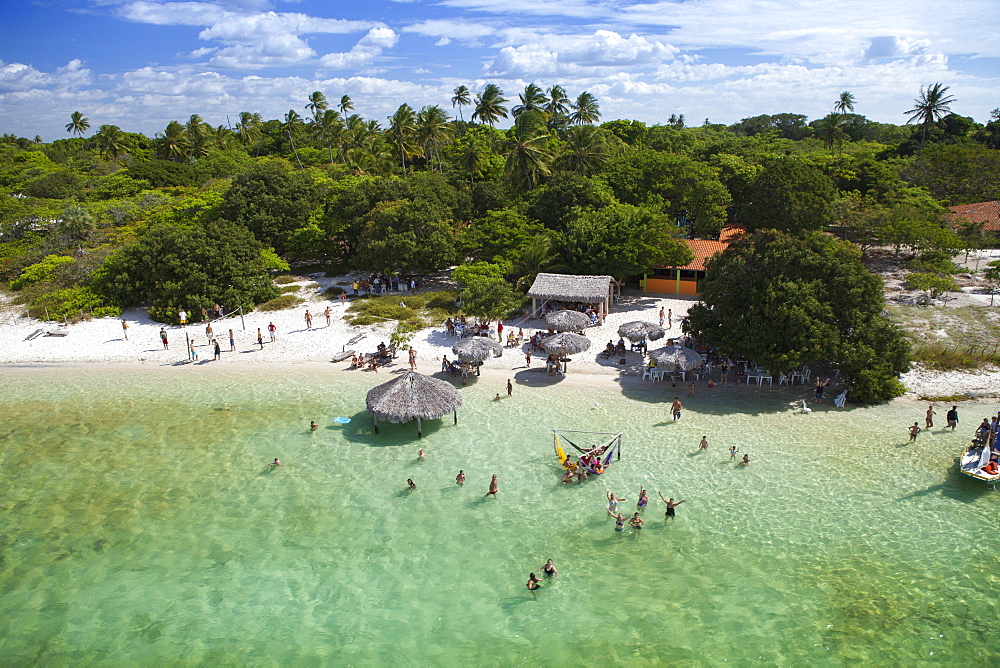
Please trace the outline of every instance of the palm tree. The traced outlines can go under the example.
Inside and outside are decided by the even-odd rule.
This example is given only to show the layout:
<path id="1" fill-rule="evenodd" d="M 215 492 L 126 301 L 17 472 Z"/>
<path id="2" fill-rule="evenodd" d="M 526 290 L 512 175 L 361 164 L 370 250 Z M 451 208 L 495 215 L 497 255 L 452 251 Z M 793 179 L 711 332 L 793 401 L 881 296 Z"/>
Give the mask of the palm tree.
<path id="1" fill-rule="evenodd" d="M 342 116 L 346 117 L 348 111 L 354 110 L 354 106 L 352 100 L 349 95 L 346 94 L 341 97 L 339 105 L 338 104 Z"/>
<path id="2" fill-rule="evenodd" d="M 313 124 L 321 138 L 324 139 L 328 147 L 330 158 L 330 163 L 333 164 L 334 160 L 333 146 L 336 144 L 340 153 L 343 162 L 343 149 L 342 145 L 345 131 L 343 119 L 336 110 L 326 109 L 316 120 Z"/>
<path id="3" fill-rule="evenodd" d="M 578 125 L 587 124 L 591 124 L 600 119 L 599 105 L 596 98 L 588 92 L 584 91 L 572 105 L 573 112 L 570 117 L 570 121 Z"/>
<path id="4" fill-rule="evenodd" d="M 416 129 L 416 116 L 413 109 L 404 102 L 391 117 L 387 117 L 390 122 L 385 138 L 394 145 L 399 154 L 402 166 L 405 174 L 407 165 L 406 160 L 407 156 L 417 153 L 413 142 Z"/>
<path id="5" fill-rule="evenodd" d="M 451 134 L 451 127 L 448 123 L 450 117 L 437 105 L 423 107 L 417 115 L 416 120 L 416 132 L 417 140 L 423 149 L 423 155 L 431 166 L 433 158 L 437 156 L 439 172 L 441 168 L 439 147 L 448 140 Z"/>
<path id="6" fill-rule="evenodd" d="M 318 121 L 319 117 L 329 106 L 324 94 L 319 91 L 315 91 L 309 95 L 309 102 L 304 107 L 312 112 L 314 122 Z"/>
<path id="7" fill-rule="evenodd" d="M 192 114 L 185 126 L 186 135 L 189 141 L 192 157 L 202 157 L 208 153 L 208 140 L 211 127 L 197 114 Z"/>
<path id="8" fill-rule="evenodd" d="M 184 125 L 176 121 L 170 121 L 162 133 L 156 133 L 157 154 L 160 158 L 169 160 L 182 161 L 186 158 L 190 144 Z"/>
<path id="9" fill-rule="evenodd" d="M 244 111 L 240 113 L 239 121 L 236 127 L 237 134 L 242 144 L 248 146 L 259 140 L 261 133 L 261 126 L 263 122 L 261 114 Z"/>
<path id="10" fill-rule="evenodd" d="M 543 109 L 551 116 L 567 116 L 570 108 L 570 102 L 563 87 L 559 85 L 555 85 L 548 89 L 548 101 Z"/>
<path id="11" fill-rule="evenodd" d="M 567 152 L 563 156 L 561 161 L 570 169 L 580 174 L 589 176 L 596 172 L 598 167 L 607 159 L 607 149 L 599 128 L 589 125 L 572 126 L 565 134 Z"/>
<path id="12" fill-rule="evenodd" d="M 80 111 L 74 111 L 71 115 L 71 121 L 65 126 L 67 131 L 80 137 L 90 128 L 90 122 Z"/>
<path id="13" fill-rule="evenodd" d="M 544 114 L 539 111 L 530 111 L 520 114 L 515 122 L 505 164 L 505 175 L 514 183 L 529 190 L 537 186 L 539 175 L 547 175 L 550 171 L 549 166 L 553 157 L 547 145 L 551 137 L 547 129 Z"/>
<path id="14" fill-rule="evenodd" d="M 838 101 L 834 104 L 834 110 L 842 115 L 848 112 L 854 113 L 855 96 L 849 91 L 845 91 L 840 94 Z"/>
<path id="15" fill-rule="evenodd" d="M 903 113 L 911 115 L 906 124 L 919 120 L 923 128 L 920 146 L 923 146 L 926 136 L 927 128 L 951 112 L 949 105 L 955 101 L 954 97 L 946 94 L 950 87 L 944 86 L 940 82 L 930 85 L 925 89 L 921 86 L 920 95 L 914 101 L 915 107 Z"/>
<path id="16" fill-rule="evenodd" d="M 525 88 L 523 93 L 518 96 L 521 102 L 521 104 L 515 106 L 511 111 L 515 119 L 525 112 L 534 111 L 543 111 L 547 101 L 544 93 L 540 87 L 533 83 L 529 83 Z"/>
<path id="17" fill-rule="evenodd" d="M 237 141 L 237 135 L 232 129 L 224 125 L 219 125 L 213 129 L 206 124 L 208 134 L 211 140 L 211 145 L 215 148 L 222 150 L 228 150 L 234 147 Z"/>
<path id="18" fill-rule="evenodd" d="M 475 102 L 475 110 L 472 116 L 473 121 L 477 119 L 493 127 L 500 118 L 507 118 L 507 108 L 503 105 L 508 101 L 503 96 L 503 92 L 496 84 L 488 84 L 482 93 L 476 95 Z"/>
<path id="19" fill-rule="evenodd" d="M 97 224 L 95 219 L 85 207 L 77 202 L 74 202 L 67 205 L 62 211 L 60 216 L 61 220 L 58 226 L 59 231 L 73 239 L 81 241 L 86 239 Z"/>
<path id="20" fill-rule="evenodd" d="M 116 160 L 120 157 L 127 155 L 129 147 L 128 139 L 118 126 L 114 125 L 102 125 L 92 139 L 100 154 L 107 160 Z"/>
<path id="21" fill-rule="evenodd" d="M 543 235 L 533 238 L 531 242 L 522 249 L 519 257 L 513 262 L 510 275 L 513 279 L 516 288 L 525 288 L 533 283 L 538 273 L 549 270 L 565 270 L 564 266 L 554 264 L 556 257 L 551 251 L 551 241 L 549 236 Z"/>
<path id="22" fill-rule="evenodd" d="M 480 172 L 485 165 L 485 160 L 487 152 L 485 146 L 474 137 L 470 135 L 466 135 L 463 140 L 458 156 L 458 163 L 460 168 L 470 175 L 470 184 L 473 184 L 476 174 Z"/>
<path id="23" fill-rule="evenodd" d="M 294 110 L 290 110 L 284 117 L 284 122 L 281 128 L 287 136 L 296 159 L 301 170 L 303 166 L 297 152 L 294 142 L 294 135 L 297 135 L 302 126 L 302 120 L 300 115 Z"/>
<path id="24" fill-rule="evenodd" d="M 817 126 L 820 136 L 823 139 L 825 147 L 829 150 L 835 145 L 842 146 L 843 139 L 847 136 L 844 130 L 844 126 L 846 118 L 843 113 L 832 112 L 820 121 Z"/>
<path id="25" fill-rule="evenodd" d="M 451 99 L 451 101 L 453 108 L 458 107 L 460 118 L 464 123 L 462 116 L 462 107 L 471 104 L 470 93 L 469 89 L 464 85 L 460 85 L 454 89 L 454 95 Z"/>

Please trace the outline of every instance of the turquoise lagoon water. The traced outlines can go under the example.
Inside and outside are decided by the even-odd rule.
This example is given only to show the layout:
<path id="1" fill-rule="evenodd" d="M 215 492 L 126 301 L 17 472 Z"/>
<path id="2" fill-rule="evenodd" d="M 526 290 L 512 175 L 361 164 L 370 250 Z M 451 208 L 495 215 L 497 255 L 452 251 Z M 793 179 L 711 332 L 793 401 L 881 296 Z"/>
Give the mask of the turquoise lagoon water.
<path id="1" fill-rule="evenodd" d="M 7 665 L 530 665 L 907 664 L 996 665 L 1000 657 L 999 493 L 956 475 L 953 460 L 975 423 L 997 406 L 962 404 L 963 427 L 955 434 L 936 428 L 906 447 L 906 426 L 922 416 L 924 406 L 902 401 L 879 407 L 795 414 L 789 406 L 795 393 L 726 387 L 687 400 L 682 420 L 672 424 L 667 415 L 670 388 L 587 384 L 582 377 L 551 386 L 522 371 L 513 398 L 492 402 L 506 379 L 482 379 L 465 389 L 457 427 L 450 418 L 425 424 L 426 438 L 417 443 L 414 425 L 387 426 L 376 436 L 363 409 L 366 389 L 389 378 L 309 368 L 246 372 L 204 368 L 156 370 L 6 369 L 0 404 L 0 663 Z M 599 479 L 563 487 L 552 453 L 551 428 L 624 432 L 623 458 Z M 615 533 L 604 509 L 606 485 L 633 503 L 641 483 L 654 495 L 641 535 Z M 549 557 L 561 574 L 533 597 L 524 582 Z M 665 521 L 655 489 L 686 501 L 673 522 Z M 753 459 L 747 468 L 730 463 L 727 448 L 734 442 Z M 499 473 L 499 497 L 483 499 L 491 473 Z M 459 468 L 469 475 L 464 488 L 453 483 Z M 708 453 L 696 452 L 702 434 L 711 440 Z M 286 467 L 270 472 L 265 464 L 276 456 Z M 354 420 L 344 427 L 332 423 L 341 414 Z M 413 493 L 403 491 L 407 477 L 419 485 Z M 417 462 L 418 445 L 431 455 Z M 310 418 L 323 426 L 309 434 Z"/>

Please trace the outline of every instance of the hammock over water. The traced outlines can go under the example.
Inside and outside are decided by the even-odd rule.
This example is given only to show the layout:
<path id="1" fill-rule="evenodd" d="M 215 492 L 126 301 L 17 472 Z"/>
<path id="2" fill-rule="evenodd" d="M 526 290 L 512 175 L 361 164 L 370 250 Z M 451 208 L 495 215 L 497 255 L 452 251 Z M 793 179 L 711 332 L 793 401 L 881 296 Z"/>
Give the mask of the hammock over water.
<path id="1" fill-rule="evenodd" d="M 567 455 L 563 445 L 564 443 L 582 454 L 602 457 L 601 462 L 605 469 L 611 463 L 612 459 L 620 460 L 622 433 L 593 432 L 553 430 L 555 454 L 564 468 L 573 468 L 572 459 Z M 573 434 L 572 438 L 580 442 L 588 443 L 598 441 L 588 447 L 582 447 L 568 437 L 567 434 Z M 590 474 L 599 475 L 604 471 L 598 471 L 590 465 L 585 465 Z"/>

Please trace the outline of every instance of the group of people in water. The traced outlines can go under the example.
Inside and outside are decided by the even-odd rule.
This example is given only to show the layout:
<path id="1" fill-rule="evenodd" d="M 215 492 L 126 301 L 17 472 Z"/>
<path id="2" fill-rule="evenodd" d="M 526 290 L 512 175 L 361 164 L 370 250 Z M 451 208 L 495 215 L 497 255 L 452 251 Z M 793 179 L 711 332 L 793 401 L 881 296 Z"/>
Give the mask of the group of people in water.
<path id="1" fill-rule="evenodd" d="M 644 523 L 639 514 L 647 507 L 649 500 L 648 494 L 644 487 L 640 486 L 640 492 L 636 505 L 637 509 L 631 517 L 626 519 L 624 515 L 618 511 L 618 503 L 628 500 L 624 497 L 617 497 L 610 489 L 606 489 L 607 504 L 606 508 L 608 515 L 615 519 L 615 532 L 624 532 L 626 523 L 632 528 L 635 535 L 639 534 Z M 676 516 L 676 507 L 687 500 L 676 501 L 671 497 L 666 499 L 661 492 L 657 490 L 659 496 L 666 506 L 665 518 L 671 519 Z"/>

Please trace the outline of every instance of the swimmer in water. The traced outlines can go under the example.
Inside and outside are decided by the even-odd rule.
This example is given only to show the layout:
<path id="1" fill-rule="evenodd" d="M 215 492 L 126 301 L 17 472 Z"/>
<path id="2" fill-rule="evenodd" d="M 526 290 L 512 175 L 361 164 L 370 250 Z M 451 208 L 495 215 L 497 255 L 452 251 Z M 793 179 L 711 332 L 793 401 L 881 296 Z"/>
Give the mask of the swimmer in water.
<path id="1" fill-rule="evenodd" d="M 318 425 L 313 421 L 311 421 L 310 424 L 310 430 L 313 431 L 317 430 L 318 429 Z"/>
<path id="2" fill-rule="evenodd" d="M 494 399 L 494 401 L 501 401 L 501 397 L 499 393 L 497 393 Z"/>
<path id="3" fill-rule="evenodd" d="M 750 463 L 748 454 L 744 454 L 742 461 L 740 463 L 741 465 L 746 466 Z"/>
<path id="4" fill-rule="evenodd" d="M 280 459 L 276 458 L 268 465 L 272 468 L 279 467 L 283 467 L 283 464 L 278 460 Z"/>
<path id="5" fill-rule="evenodd" d="M 610 511 L 616 511 L 618 502 L 621 501 L 626 501 L 627 499 L 623 497 L 618 499 L 613 492 L 612 494 L 609 489 L 606 489 L 607 501 L 608 499 L 607 509 Z"/>
<path id="6" fill-rule="evenodd" d="M 456 477 L 456 483 L 459 485 L 463 485 L 466 479 L 466 477 L 464 473 L 464 470 L 460 470 L 457 476 Z"/>
<path id="7" fill-rule="evenodd" d="M 639 516 L 638 511 L 629 520 L 629 524 L 633 529 L 637 536 L 641 529 L 644 522 Z"/>
<path id="8" fill-rule="evenodd" d="M 621 513 L 612 513 L 609 509 L 608 513 L 615 518 L 615 532 L 624 532 L 625 519 Z"/>
<path id="9" fill-rule="evenodd" d="M 533 592 L 540 588 L 540 582 L 534 573 L 530 573 L 528 582 L 526 586 L 529 590 Z"/>
<path id="10" fill-rule="evenodd" d="M 425 452 L 421 449 L 418 449 L 418 454 L 417 458 L 422 460 L 423 459 L 427 456 Z"/>
<path id="11" fill-rule="evenodd" d="M 640 495 L 637 502 L 637 507 L 640 511 L 648 505 L 648 495 L 646 491 L 643 487 L 640 487 Z"/>
<path id="12" fill-rule="evenodd" d="M 416 486 L 412 479 L 407 479 L 408 488 L 407 491 L 412 491 L 416 489 Z"/>
<path id="13" fill-rule="evenodd" d="M 703 437 L 700 442 L 699 448 L 702 450 L 707 450 L 708 448 L 708 442 L 707 437 L 703 435 Z"/>
<path id="14" fill-rule="evenodd" d="M 567 469 L 564 474 L 562 481 L 563 484 L 567 484 L 571 483 L 575 475 L 572 469 Z"/>
<path id="15" fill-rule="evenodd" d="M 559 573 L 553 563 L 553 559 L 549 559 L 541 568 L 544 575 L 557 578 Z"/>
<path id="16" fill-rule="evenodd" d="M 497 495 L 498 489 L 498 485 L 497 474 L 493 474 L 489 485 L 489 489 L 485 496 Z"/>
<path id="17" fill-rule="evenodd" d="M 659 495 L 661 499 L 666 504 L 667 508 L 665 518 L 675 518 L 675 508 L 682 503 L 683 503 L 687 500 L 684 500 L 674 502 L 673 498 L 667 499 L 663 497 L 661 493 L 657 490 Z"/>
<path id="18" fill-rule="evenodd" d="M 734 445 L 729 448 L 731 459 L 733 461 L 736 457 L 737 452 L 739 452 L 739 448 Z"/>

